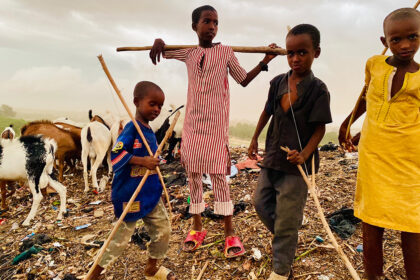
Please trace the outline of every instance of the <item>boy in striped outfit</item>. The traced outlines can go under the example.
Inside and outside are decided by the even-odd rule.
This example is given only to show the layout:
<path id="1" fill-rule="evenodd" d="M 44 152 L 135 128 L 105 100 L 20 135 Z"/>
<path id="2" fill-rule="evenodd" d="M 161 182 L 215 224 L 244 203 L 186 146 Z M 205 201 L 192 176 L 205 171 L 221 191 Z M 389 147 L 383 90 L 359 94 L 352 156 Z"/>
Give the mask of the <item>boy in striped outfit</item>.
<path id="1" fill-rule="evenodd" d="M 207 5 L 195 9 L 192 14 L 192 28 L 197 33 L 199 45 L 194 48 L 163 52 L 165 44 L 162 39 L 156 39 L 150 54 L 153 64 L 160 60 L 160 53 L 167 59 L 176 59 L 186 63 L 189 83 L 185 117 L 181 148 L 181 161 L 186 168 L 191 196 L 190 213 L 194 214 L 192 228 L 184 242 L 184 251 L 193 251 L 201 245 L 207 233 L 202 227 L 201 214 L 206 207 L 202 196 L 203 188 L 201 179 L 203 173 L 209 173 L 212 181 L 215 199 L 214 213 L 225 216 L 225 254 L 227 258 L 243 255 L 245 251 L 239 237 L 235 236 L 232 223 L 233 207 L 225 174 L 230 174 L 230 159 L 228 143 L 229 115 L 229 96 L 228 71 L 235 81 L 245 87 L 250 82 L 263 70 L 268 71 L 267 63 L 273 59 L 276 55 L 266 55 L 262 61 L 252 70 L 248 73 L 241 67 L 231 47 L 212 42 L 217 33 L 218 27 L 218 18 L 217 11 L 212 7 Z M 273 43 L 270 47 L 277 47 Z"/>

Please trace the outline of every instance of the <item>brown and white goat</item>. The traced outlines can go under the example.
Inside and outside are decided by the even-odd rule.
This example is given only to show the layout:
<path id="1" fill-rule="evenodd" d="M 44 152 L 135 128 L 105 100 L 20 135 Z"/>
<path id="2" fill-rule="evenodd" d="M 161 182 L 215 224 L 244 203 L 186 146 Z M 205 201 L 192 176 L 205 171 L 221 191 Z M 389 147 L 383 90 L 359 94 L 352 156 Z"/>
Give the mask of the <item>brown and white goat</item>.
<path id="1" fill-rule="evenodd" d="M 57 148 L 56 157 L 59 163 L 59 181 L 62 183 L 63 179 L 64 161 L 73 158 L 80 158 L 81 150 L 81 145 L 80 136 L 67 130 L 58 127 L 54 124 L 52 122 L 43 120 L 44 121 L 35 121 L 25 125 L 21 130 L 21 136 L 32 135 L 42 135 L 49 138 L 54 139 L 57 144 Z"/>
<path id="2" fill-rule="evenodd" d="M 60 197 L 60 208 L 57 219 L 61 220 L 63 214 L 66 210 L 66 188 L 60 183 L 51 177 L 53 166 L 55 152 L 57 147 L 55 141 L 51 139 L 38 136 L 23 136 L 17 139 L 9 140 L 0 139 L 0 180 L 15 181 L 27 181 L 33 197 L 33 201 L 31 209 L 28 216 L 23 223 L 23 225 L 28 225 L 35 215 L 42 199 L 41 189 L 49 185 L 57 191 Z"/>

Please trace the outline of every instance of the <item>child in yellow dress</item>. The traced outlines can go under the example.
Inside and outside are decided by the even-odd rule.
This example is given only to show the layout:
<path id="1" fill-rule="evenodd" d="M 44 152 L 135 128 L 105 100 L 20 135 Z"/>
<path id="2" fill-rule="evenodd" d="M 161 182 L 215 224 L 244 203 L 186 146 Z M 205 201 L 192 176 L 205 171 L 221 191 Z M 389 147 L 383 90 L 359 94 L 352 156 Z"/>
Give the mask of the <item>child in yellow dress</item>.
<path id="1" fill-rule="evenodd" d="M 420 45 L 420 12 L 409 7 L 392 11 L 383 22 L 384 35 L 381 39 L 382 43 L 391 50 L 393 56 L 374 56 L 367 61 L 365 82 L 367 87 L 365 99 L 361 103 L 355 115 L 356 119 L 366 112 L 359 145 L 359 165 L 355 198 L 355 215 L 363 220 L 363 241 L 365 273 L 368 279 L 384 279 L 382 243 L 384 228 L 401 231 L 402 247 L 407 280 L 420 280 L 420 138 L 420 66 L 413 59 Z M 340 129 L 340 142 L 351 146 L 350 137 L 346 140 L 343 134 L 345 129 Z M 347 127 L 349 116 L 341 127 Z"/>

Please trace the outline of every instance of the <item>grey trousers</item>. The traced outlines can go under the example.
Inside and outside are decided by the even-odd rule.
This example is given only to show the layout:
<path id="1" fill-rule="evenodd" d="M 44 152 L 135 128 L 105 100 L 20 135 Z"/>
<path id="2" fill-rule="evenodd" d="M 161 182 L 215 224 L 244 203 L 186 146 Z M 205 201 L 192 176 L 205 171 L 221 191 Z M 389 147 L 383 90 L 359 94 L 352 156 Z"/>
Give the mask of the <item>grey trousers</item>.
<path id="1" fill-rule="evenodd" d="M 303 217 L 303 212 L 307 197 L 308 189 L 302 177 L 271 169 L 263 168 L 260 173 L 257 187 L 254 194 L 253 200 L 256 211 L 259 217 L 264 224 L 273 234 L 272 246 L 273 254 L 273 269 L 275 273 L 282 275 L 286 274 L 290 271 L 295 256 L 298 239 L 298 231 L 301 226 Z"/>

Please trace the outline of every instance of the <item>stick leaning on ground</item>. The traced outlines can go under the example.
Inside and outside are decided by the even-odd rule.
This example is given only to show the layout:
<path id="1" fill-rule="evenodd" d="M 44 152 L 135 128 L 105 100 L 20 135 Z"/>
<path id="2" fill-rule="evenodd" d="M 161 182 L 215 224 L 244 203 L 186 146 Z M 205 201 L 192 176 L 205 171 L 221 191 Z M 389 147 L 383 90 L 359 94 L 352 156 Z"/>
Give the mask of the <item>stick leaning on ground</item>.
<path id="1" fill-rule="evenodd" d="M 235 46 L 231 46 L 234 52 L 249 53 L 267 53 L 281 55 L 286 55 L 287 53 L 285 49 L 279 47 L 277 48 L 273 48 L 262 46 L 264 47 L 255 47 Z M 144 51 L 151 50 L 153 46 L 145 46 L 141 47 L 122 47 L 116 48 L 117 52 L 124 51 Z M 175 50 L 191 48 L 195 48 L 198 46 L 196 45 L 165 45 L 163 50 Z"/>
<path id="2" fill-rule="evenodd" d="M 119 90 L 108 69 L 102 56 L 103 55 L 99 55 L 98 58 L 102 66 L 105 73 L 114 89 L 123 105 L 141 138 L 150 156 L 154 156 L 138 124 L 130 110 L 124 98 Z M 157 165 L 156 169 L 165 194 L 166 199 L 168 204 L 170 219 L 172 222 L 172 208 L 170 202 L 168 193 L 159 167 Z M 174 120 L 175 124 L 179 116 L 178 112 L 175 116 Z M 163 139 L 161 143 L 164 143 Z M 170 132 L 172 133 L 173 128 Z M 168 129 L 167 133 L 170 130 Z"/>
<path id="3" fill-rule="evenodd" d="M 354 280 L 360 280 L 360 278 L 356 271 L 343 251 L 336 240 L 327 222 L 321 206 L 316 193 L 315 180 L 315 169 L 314 158 L 312 158 L 312 184 L 309 180 L 302 168 L 301 165 L 297 165 L 298 168 L 304 180 L 307 185 L 311 195 L 314 200 L 316 206 L 318 211 L 318 214 L 322 222 L 323 226 L 327 233 L 334 247 L 345 264 L 351 275 Z M 286 147 L 281 147 L 282 151 L 288 152 L 291 150 Z"/>

